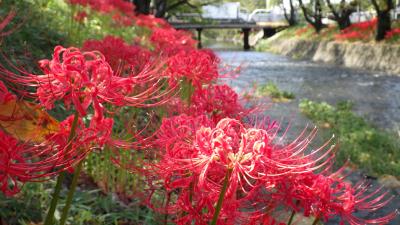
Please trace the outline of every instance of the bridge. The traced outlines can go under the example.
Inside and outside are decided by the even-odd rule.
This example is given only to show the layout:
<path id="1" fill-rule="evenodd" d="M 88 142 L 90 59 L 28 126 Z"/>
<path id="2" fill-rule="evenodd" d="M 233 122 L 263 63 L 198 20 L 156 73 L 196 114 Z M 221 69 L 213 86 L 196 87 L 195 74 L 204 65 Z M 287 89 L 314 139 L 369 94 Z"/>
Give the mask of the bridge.
<path id="1" fill-rule="evenodd" d="M 243 35 L 243 47 L 245 51 L 250 49 L 249 39 L 250 33 L 252 30 L 263 30 L 264 33 L 263 38 L 267 38 L 273 36 L 276 32 L 281 30 L 287 28 L 287 24 L 280 22 L 265 22 L 255 23 L 236 21 L 230 22 L 223 22 L 206 24 L 196 23 L 177 23 L 171 22 L 172 26 L 177 29 L 190 30 L 197 30 L 198 49 L 202 47 L 202 30 L 207 29 L 238 29 L 242 31 Z"/>
<path id="2" fill-rule="evenodd" d="M 174 18 L 170 18 L 169 23 L 177 29 L 192 30 L 197 30 L 198 47 L 201 48 L 202 44 L 201 40 L 202 36 L 202 31 L 205 29 L 238 29 L 242 31 L 243 35 L 243 46 L 244 50 L 249 50 L 250 48 L 249 40 L 250 32 L 263 30 L 264 34 L 263 35 L 264 38 L 272 36 L 278 31 L 287 27 L 286 21 L 284 16 L 284 12 L 279 8 L 271 9 L 257 9 L 250 13 L 237 2 L 228 2 L 217 5 L 206 5 L 202 7 L 202 13 L 184 13 L 176 14 Z"/>

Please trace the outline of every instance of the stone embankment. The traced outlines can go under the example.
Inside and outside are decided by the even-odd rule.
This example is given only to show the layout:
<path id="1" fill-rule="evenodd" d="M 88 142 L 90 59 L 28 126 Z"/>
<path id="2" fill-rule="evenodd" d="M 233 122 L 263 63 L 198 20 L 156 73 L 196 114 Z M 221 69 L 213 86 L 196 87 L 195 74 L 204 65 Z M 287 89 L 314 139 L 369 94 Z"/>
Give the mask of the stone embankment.
<path id="1" fill-rule="evenodd" d="M 400 76 L 400 45 L 379 44 L 373 43 L 374 44 L 354 42 L 350 43 L 330 41 L 301 40 L 293 38 L 283 38 L 278 34 L 269 39 L 261 41 L 256 49 L 261 50 L 266 50 L 298 59 L 302 59 L 333 64 L 347 67 L 377 71 L 381 71 Z"/>

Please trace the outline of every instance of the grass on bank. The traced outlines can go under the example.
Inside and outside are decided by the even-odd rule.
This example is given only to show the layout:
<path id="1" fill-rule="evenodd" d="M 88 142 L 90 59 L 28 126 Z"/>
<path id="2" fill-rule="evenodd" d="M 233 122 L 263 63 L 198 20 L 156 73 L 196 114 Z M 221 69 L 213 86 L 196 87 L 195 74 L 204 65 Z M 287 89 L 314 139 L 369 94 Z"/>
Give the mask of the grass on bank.
<path id="1" fill-rule="evenodd" d="M 400 171 L 400 143 L 399 138 L 394 134 L 376 128 L 367 122 L 361 117 L 352 112 L 353 103 L 347 102 L 339 102 L 336 107 L 325 102 L 319 103 L 305 99 L 301 101 L 299 106 L 302 113 L 304 114 L 314 122 L 324 129 L 328 129 L 330 134 L 334 133 L 338 137 L 339 149 L 337 156 L 337 161 L 338 165 L 342 165 L 345 161 L 350 160 L 350 163 L 356 166 L 371 175 L 376 176 L 387 174 L 399 177 Z"/>
<path id="2" fill-rule="evenodd" d="M 255 95 L 259 97 L 267 96 L 271 98 L 273 102 L 288 102 L 294 99 L 296 97 L 295 96 L 292 92 L 284 91 L 280 90 L 274 83 L 270 82 L 267 83 L 256 87 Z"/>

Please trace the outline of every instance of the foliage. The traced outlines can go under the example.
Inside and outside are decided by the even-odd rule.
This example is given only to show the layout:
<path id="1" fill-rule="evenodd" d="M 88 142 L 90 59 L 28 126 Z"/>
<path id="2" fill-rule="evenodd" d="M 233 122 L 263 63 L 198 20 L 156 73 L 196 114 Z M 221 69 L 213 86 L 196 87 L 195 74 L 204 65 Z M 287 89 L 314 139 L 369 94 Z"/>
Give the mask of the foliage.
<path id="1" fill-rule="evenodd" d="M 289 101 L 295 98 L 295 96 L 292 92 L 282 91 L 273 83 L 271 82 L 266 83 L 268 84 L 258 86 L 256 90 L 256 95 L 259 96 L 267 96 L 271 97 L 274 102 L 284 102 Z"/>
<path id="2" fill-rule="evenodd" d="M 352 108 L 353 104 L 349 102 L 341 102 L 335 107 L 325 102 L 319 103 L 304 99 L 299 105 L 301 112 L 311 119 L 320 126 L 324 128 L 329 128 L 329 133 L 335 133 L 339 138 L 339 150 L 337 160 L 340 165 L 347 160 L 365 170 L 367 173 L 376 175 L 389 174 L 396 176 L 400 173 L 400 162 L 397 160 L 400 156 L 399 148 L 400 144 L 398 139 L 395 135 L 385 131 L 382 131 L 372 126 L 361 117 L 352 112 Z"/>
<path id="3" fill-rule="evenodd" d="M 133 204 L 127 205 L 114 194 L 110 194 L 105 193 L 100 190 L 91 188 L 77 191 L 68 221 L 73 221 L 74 225 L 81 225 L 122 224 L 120 223 L 130 224 L 139 222 L 145 224 L 157 224 L 151 211 L 145 207 Z M 42 221 L 51 199 L 50 198 L 53 182 L 48 183 L 30 183 L 26 184 L 21 193 L 17 196 L 13 198 L 7 198 L 0 193 L 0 217 L 10 225 L 27 225 L 33 222 L 38 223 Z M 59 212 L 65 203 L 65 198 L 66 190 L 64 190 L 61 198 Z"/>
<path id="4" fill-rule="evenodd" d="M 52 22 L 63 16 L 62 12 L 66 9 L 64 8 L 58 8 L 59 5 L 53 4 L 60 10 L 49 10 L 46 5 L 43 5 L 44 1 L 23 0 L 19 1 L 11 0 L 0 1 L 0 16 L 3 16 L 12 9 L 19 13 L 17 13 L 15 18 L 10 22 L 9 27 L 17 27 L 17 30 L 10 35 L 4 37 L 1 44 L 2 52 L 7 52 L 7 54 L 15 63 L 16 61 L 29 69 L 36 68 L 36 61 L 51 56 L 52 48 L 56 45 L 65 44 L 67 38 L 66 34 L 58 29 L 60 27 Z M 55 1 L 48 1 L 53 3 Z"/>

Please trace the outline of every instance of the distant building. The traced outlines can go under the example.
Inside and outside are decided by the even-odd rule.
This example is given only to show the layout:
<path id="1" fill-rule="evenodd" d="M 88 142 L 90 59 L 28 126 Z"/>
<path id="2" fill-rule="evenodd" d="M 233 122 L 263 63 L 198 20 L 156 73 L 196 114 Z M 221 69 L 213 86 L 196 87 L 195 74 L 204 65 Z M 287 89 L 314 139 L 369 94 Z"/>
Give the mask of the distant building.
<path id="1" fill-rule="evenodd" d="M 240 9 L 240 2 L 228 2 L 230 3 L 225 3 L 218 5 L 206 5 L 202 7 L 202 18 L 210 19 L 225 20 L 232 20 L 239 19 Z"/>

